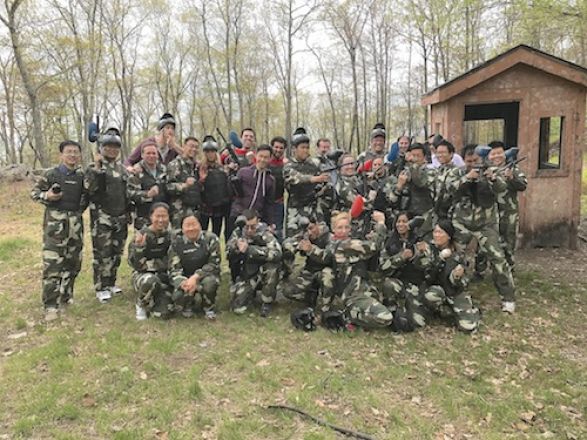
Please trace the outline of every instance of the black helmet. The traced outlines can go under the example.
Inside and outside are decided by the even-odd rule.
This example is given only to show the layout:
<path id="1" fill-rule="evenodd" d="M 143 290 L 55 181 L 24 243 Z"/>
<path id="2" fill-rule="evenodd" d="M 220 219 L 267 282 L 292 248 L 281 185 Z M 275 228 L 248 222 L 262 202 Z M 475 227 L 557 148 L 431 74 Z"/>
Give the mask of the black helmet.
<path id="1" fill-rule="evenodd" d="M 316 330 L 315 319 L 315 314 L 312 308 L 308 307 L 303 309 L 296 310 L 291 313 L 290 318 L 292 323 L 296 328 L 307 332 Z"/>
<path id="2" fill-rule="evenodd" d="M 100 136 L 99 141 L 101 145 L 111 145 L 120 147 L 122 146 L 121 137 L 120 131 L 114 127 L 110 127 Z"/>
<path id="3" fill-rule="evenodd" d="M 339 311 L 328 311 L 322 313 L 321 321 L 323 326 L 329 330 L 338 331 L 342 331 L 346 329 L 347 320 L 345 318 L 343 313 Z"/>

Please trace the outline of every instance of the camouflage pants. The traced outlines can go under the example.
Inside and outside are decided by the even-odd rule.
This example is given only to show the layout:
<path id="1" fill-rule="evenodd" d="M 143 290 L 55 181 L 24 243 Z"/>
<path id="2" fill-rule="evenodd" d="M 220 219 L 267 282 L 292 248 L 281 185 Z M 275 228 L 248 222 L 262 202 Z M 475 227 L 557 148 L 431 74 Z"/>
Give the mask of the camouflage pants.
<path id="1" fill-rule="evenodd" d="M 43 267 L 42 300 L 45 308 L 56 307 L 60 304 L 65 304 L 73 295 L 74 282 L 81 268 L 83 240 L 83 221 L 80 214 L 65 212 L 54 210 L 47 210 L 45 217 L 43 240 Z"/>
<path id="2" fill-rule="evenodd" d="M 468 229 L 461 223 L 457 219 L 453 219 L 453 224 L 455 228 L 456 232 L 455 238 L 459 245 L 464 248 L 474 237 L 478 240 L 479 251 L 485 255 L 491 267 L 493 281 L 495 286 L 503 301 L 515 301 L 515 288 L 510 266 L 507 262 L 496 225 L 492 224 L 488 224 L 478 230 L 472 231 Z"/>
<path id="3" fill-rule="evenodd" d="M 479 311 L 473 304 L 470 295 L 465 292 L 462 292 L 452 297 L 447 295 L 442 287 L 437 285 L 420 287 L 410 283 L 405 283 L 394 278 L 392 282 L 394 289 L 398 289 L 405 296 L 405 304 L 406 314 L 412 325 L 416 328 L 421 328 L 426 326 L 426 320 L 433 314 L 438 314 L 444 318 L 448 318 L 454 321 L 458 329 L 464 332 L 468 332 L 475 331 L 478 327 L 480 317 Z"/>
<path id="4" fill-rule="evenodd" d="M 378 328 L 390 326 L 393 320 L 393 316 L 392 311 L 381 302 L 377 290 L 364 279 L 359 276 L 354 275 L 344 282 L 335 279 L 332 268 L 325 268 L 323 271 L 324 276 L 323 281 L 323 291 L 322 295 L 319 299 L 319 309 L 322 311 L 328 311 L 332 303 L 337 296 L 341 297 L 344 306 L 345 314 L 352 323 L 367 328 Z M 336 291 L 339 285 L 342 290 L 340 293 Z"/>
<path id="5" fill-rule="evenodd" d="M 291 237 L 283 240 L 282 245 L 282 274 L 283 278 L 287 279 L 294 271 L 295 265 L 295 260 L 297 248 L 300 239 Z"/>
<path id="6" fill-rule="evenodd" d="M 287 298 L 291 300 L 303 302 L 312 307 L 315 307 L 318 295 L 322 285 L 322 271 L 312 272 L 302 269 L 298 275 L 287 282 L 289 283 L 284 284 L 283 295 Z"/>
<path id="7" fill-rule="evenodd" d="M 383 302 L 386 306 L 391 307 L 403 304 L 408 296 L 408 291 L 419 288 L 415 285 L 401 280 L 397 278 L 386 277 L 383 282 L 382 286 Z"/>
<path id="8" fill-rule="evenodd" d="M 96 292 L 114 286 L 128 232 L 127 215 L 117 216 L 111 216 L 100 210 L 91 210 L 91 217 L 93 252 L 93 267 L 94 285 Z"/>
<path id="9" fill-rule="evenodd" d="M 215 310 L 217 292 L 220 282 L 219 278 L 214 275 L 206 275 L 198 281 L 198 284 L 195 293 L 191 295 L 184 292 L 184 290 L 178 287 L 174 290 L 172 298 L 175 311 L 179 312 L 184 311 L 193 311 L 202 310 L 205 312 Z"/>
<path id="10" fill-rule="evenodd" d="M 168 283 L 166 274 L 162 274 L 149 272 L 141 273 L 137 272 L 133 272 L 132 277 L 132 284 L 137 294 L 137 303 L 153 316 L 157 317 L 166 318 L 170 317 L 173 311 L 173 304 L 171 296 L 171 287 Z"/>
<path id="11" fill-rule="evenodd" d="M 514 266 L 514 254 L 516 247 L 517 233 L 517 229 L 519 221 L 519 213 L 515 211 L 513 212 L 500 212 L 499 229 L 499 233 L 501 237 L 504 251 L 506 259 L 512 270 Z"/>
<path id="12" fill-rule="evenodd" d="M 259 270 L 257 274 L 249 279 L 243 280 L 239 278 L 230 288 L 232 298 L 231 309 L 240 315 L 245 312 L 248 306 L 252 303 L 259 288 L 261 289 L 261 296 L 262 302 L 270 304 L 275 300 L 276 294 L 276 288 L 279 278 L 279 264 L 275 263 L 265 263 Z"/>

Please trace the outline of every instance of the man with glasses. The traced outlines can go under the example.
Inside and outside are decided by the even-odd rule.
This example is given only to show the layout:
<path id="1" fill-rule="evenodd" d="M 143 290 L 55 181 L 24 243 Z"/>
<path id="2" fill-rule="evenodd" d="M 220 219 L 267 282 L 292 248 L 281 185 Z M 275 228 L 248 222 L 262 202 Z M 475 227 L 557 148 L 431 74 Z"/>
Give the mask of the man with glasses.
<path id="1" fill-rule="evenodd" d="M 80 167 L 81 147 L 79 143 L 67 139 L 59 145 L 61 164 L 45 172 L 37 182 L 31 193 L 32 199 L 46 206 L 43 224 L 43 268 L 42 297 L 46 321 L 52 321 L 58 318 L 58 311 L 63 311 L 65 306 L 73 302 L 74 283 L 81 267 L 83 240 L 83 225 L 82 214 L 88 205 L 87 192 L 84 187 L 84 173 Z"/>

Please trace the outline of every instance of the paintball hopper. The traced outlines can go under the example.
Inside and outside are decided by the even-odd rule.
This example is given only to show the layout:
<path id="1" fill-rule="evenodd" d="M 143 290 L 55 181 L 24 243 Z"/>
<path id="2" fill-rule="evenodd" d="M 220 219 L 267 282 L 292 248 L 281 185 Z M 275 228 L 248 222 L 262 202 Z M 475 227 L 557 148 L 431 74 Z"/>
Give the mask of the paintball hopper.
<path id="1" fill-rule="evenodd" d="M 363 197 L 359 195 L 357 195 L 354 200 L 351 206 L 350 212 L 351 218 L 355 219 L 361 216 L 361 215 L 364 211 L 365 207 L 365 202 Z"/>
<path id="2" fill-rule="evenodd" d="M 385 138 L 386 137 L 386 133 L 385 126 L 383 123 L 376 123 L 372 131 L 371 135 L 371 139 L 373 139 L 376 137 L 381 136 Z"/>
<path id="3" fill-rule="evenodd" d="M 236 132 L 232 130 L 232 131 L 229 132 L 229 141 L 235 148 L 242 149 L 243 147 L 241 140 Z"/>
<path id="4" fill-rule="evenodd" d="M 475 154 L 484 159 L 488 157 L 488 155 L 491 150 L 491 149 L 489 146 L 485 145 L 477 145 L 479 146 L 475 147 Z"/>
<path id="5" fill-rule="evenodd" d="M 336 311 L 328 311 L 322 313 L 321 318 L 321 322 L 324 327 L 330 330 L 338 332 L 338 331 L 342 331 L 346 329 L 346 321 L 344 316 L 342 312 Z"/>
<path id="6" fill-rule="evenodd" d="M 296 328 L 307 332 L 316 330 L 315 319 L 315 314 L 312 308 L 308 307 L 303 309 L 293 311 L 290 316 L 291 324 Z"/>
<path id="7" fill-rule="evenodd" d="M 371 159 L 369 160 L 363 161 L 359 166 L 357 170 L 357 172 L 361 173 L 364 172 L 368 172 L 372 171 L 373 165 L 373 160 Z"/>
<path id="8" fill-rule="evenodd" d="M 506 150 L 505 149 L 506 162 L 512 162 L 516 160 L 520 149 L 516 147 L 512 147 Z M 487 145 L 478 145 L 475 149 L 475 153 L 479 156 L 484 159 L 488 158 L 489 153 L 492 148 Z"/>
<path id="9" fill-rule="evenodd" d="M 292 145 L 295 147 L 303 143 L 308 143 L 309 145 L 310 140 L 305 129 L 302 127 L 298 127 L 294 132 L 292 136 Z"/>
<path id="10" fill-rule="evenodd" d="M 94 143 L 98 140 L 100 135 L 99 128 L 100 121 L 99 120 L 99 116 L 94 114 L 94 118 L 88 124 L 88 141 L 92 143 Z"/>
<path id="11" fill-rule="evenodd" d="M 431 142 L 432 145 L 436 148 L 444 140 L 443 136 L 439 134 L 435 134 L 432 139 Z"/>
<path id="12" fill-rule="evenodd" d="M 418 229 L 423 225 L 425 221 L 424 217 L 420 216 L 416 216 L 410 220 L 408 224 L 409 230 L 414 231 Z"/>
<path id="13" fill-rule="evenodd" d="M 203 144 L 202 149 L 204 151 L 218 151 L 218 145 L 215 138 L 211 135 L 206 135 L 203 140 Z"/>
<path id="14" fill-rule="evenodd" d="M 340 159 L 340 157 L 344 154 L 344 150 L 342 150 L 338 149 L 328 153 L 326 155 L 327 158 L 336 164 L 337 164 Z"/>
<path id="15" fill-rule="evenodd" d="M 506 159 L 507 162 L 512 162 L 516 161 L 518 156 L 519 150 L 519 148 L 515 147 L 511 147 L 513 148 L 510 148 L 505 151 Z"/>
<path id="16" fill-rule="evenodd" d="M 120 131 L 114 127 L 109 127 L 99 138 L 99 143 L 102 145 L 112 145 L 120 147 L 122 146 L 121 137 Z"/>
<path id="17" fill-rule="evenodd" d="M 234 226 L 237 228 L 243 229 L 246 224 L 246 217 L 242 215 L 240 215 L 235 220 Z"/>

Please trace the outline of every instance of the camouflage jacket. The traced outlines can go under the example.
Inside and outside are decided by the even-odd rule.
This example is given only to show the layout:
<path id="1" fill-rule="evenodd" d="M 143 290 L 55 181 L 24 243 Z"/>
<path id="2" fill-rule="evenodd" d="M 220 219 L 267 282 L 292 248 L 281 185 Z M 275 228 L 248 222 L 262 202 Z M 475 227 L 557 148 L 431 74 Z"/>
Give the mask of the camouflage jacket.
<path id="1" fill-rule="evenodd" d="M 351 207 L 357 195 L 361 195 L 362 191 L 362 181 L 360 177 L 355 175 L 351 176 L 339 175 L 336 184 L 336 191 L 338 203 L 337 204 L 339 210 L 344 211 L 348 211 Z"/>
<path id="2" fill-rule="evenodd" d="M 131 174 L 127 183 L 127 192 L 128 198 L 135 204 L 137 217 L 147 218 L 149 214 L 150 206 L 156 202 L 167 202 L 166 185 L 167 179 L 165 166 L 157 164 L 155 177 L 148 171 L 143 161 L 139 161 L 141 171 L 136 174 Z M 159 189 L 159 194 L 153 198 L 146 195 L 153 185 L 157 185 Z"/>
<path id="3" fill-rule="evenodd" d="M 195 208 L 199 207 L 201 200 L 202 184 L 199 178 L 198 164 L 190 159 L 182 156 L 179 156 L 167 165 L 167 190 L 171 199 L 171 203 L 175 209 L 180 209 L 184 203 Z M 194 185 L 184 189 L 183 185 L 189 177 L 193 177 L 195 181 Z"/>
<path id="4" fill-rule="evenodd" d="M 516 213 L 518 210 L 518 192 L 522 192 L 525 191 L 528 183 L 527 178 L 523 172 L 515 164 L 512 169 L 512 178 L 510 179 L 503 177 L 506 183 L 507 189 L 497 195 L 497 201 L 499 212 L 507 214 L 512 213 Z"/>
<path id="5" fill-rule="evenodd" d="M 448 296 L 453 296 L 463 291 L 468 284 L 468 279 L 465 273 L 460 278 L 456 278 L 454 273 L 457 266 L 466 267 L 465 257 L 462 253 L 458 252 L 454 249 L 452 249 L 449 257 L 443 255 L 442 251 L 433 244 L 428 244 L 429 250 L 425 258 L 421 259 L 421 265 L 426 271 L 426 285 L 440 285 Z"/>
<path id="6" fill-rule="evenodd" d="M 451 163 L 436 168 L 435 186 L 434 194 L 435 198 L 434 203 L 435 207 L 435 211 L 440 218 L 448 218 L 453 204 L 453 196 L 454 192 L 451 189 L 449 184 L 453 174 L 459 169 L 451 162 Z"/>
<path id="7" fill-rule="evenodd" d="M 129 177 L 128 172 L 120 160 L 111 161 L 101 160 L 101 167 L 97 168 L 95 163 L 90 164 L 86 171 L 85 185 L 90 197 L 91 209 L 98 208 L 109 214 L 118 216 L 127 213 L 129 206 L 126 187 Z"/>
<path id="8" fill-rule="evenodd" d="M 77 184 L 78 178 L 81 183 L 79 190 L 80 194 L 78 203 L 76 203 L 77 198 L 74 194 L 75 200 L 72 201 L 77 209 L 73 210 L 81 214 L 87 207 L 89 202 L 88 193 L 84 184 L 84 172 L 79 166 L 74 170 L 67 170 L 62 165 L 49 169 L 44 172 L 36 182 L 31 192 L 31 199 L 45 205 L 47 210 L 61 210 L 62 201 L 47 201 L 47 193 L 52 186 L 57 183 L 62 187 L 63 199 L 69 187 L 62 185 L 63 181 L 67 182 L 68 177 L 75 177 L 74 182 L 72 179 L 72 184 Z"/>
<path id="9" fill-rule="evenodd" d="M 436 170 L 432 168 L 428 168 L 427 164 L 422 165 L 414 164 L 408 164 L 406 168 L 408 170 L 410 177 L 405 187 L 409 193 L 409 201 L 407 204 L 407 211 L 415 215 L 421 215 L 433 208 L 435 195 L 436 174 Z M 396 194 L 400 192 L 396 190 Z"/>
<path id="10" fill-rule="evenodd" d="M 348 280 L 352 275 L 367 276 L 367 261 L 378 253 L 381 249 L 385 240 L 387 231 L 385 224 L 378 224 L 375 228 L 372 236 L 366 240 L 360 239 L 349 238 L 342 240 L 331 239 L 324 252 L 325 261 L 333 265 L 337 279 Z"/>
<path id="11" fill-rule="evenodd" d="M 423 253 L 416 250 L 415 246 L 417 239 L 416 235 L 411 231 L 406 241 L 396 233 L 392 233 L 388 238 L 379 256 L 379 269 L 385 276 L 398 278 L 405 282 L 419 284 L 424 281 L 425 275 L 425 268 L 430 257 L 430 248 L 428 247 Z M 414 256 L 410 259 L 404 259 L 402 254 L 405 249 L 411 249 Z"/>
<path id="12" fill-rule="evenodd" d="M 497 206 L 496 201 L 499 196 L 506 188 L 506 184 L 502 177 L 497 175 L 495 180 L 491 181 L 482 176 L 476 181 L 469 180 L 466 176 L 468 171 L 464 169 L 457 169 L 450 174 L 447 182 L 448 188 L 453 194 L 454 206 L 453 208 L 452 219 L 462 224 L 468 229 L 474 231 L 482 229 L 485 225 L 492 224 L 496 224 L 498 220 L 497 213 Z"/>
<path id="13" fill-rule="evenodd" d="M 147 236 L 143 245 L 136 245 L 134 238 L 130 243 L 128 249 L 128 261 L 133 270 L 140 273 L 150 272 L 157 273 L 165 273 L 167 276 L 168 266 L 168 253 L 171 242 L 171 234 L 169 230 L 166 230 L 161 233 L 156 233 L 147 227 L 142 229 L 140 233 Z"/>
<path id="14" fill-rule="evenodd" d="M 191 241 L 181 234 L 175 237 L 169 249 L 168 260 L 169 258 L 169 276 L 172 284 L 177 287 L 186 279 L 194 274 L 198 274 L 200 280 L 206 275 L 220 276 L 220 246 L 218 238 L 215 234 L 207 231 L 202 231 L 199 238 L 195 241 Z M 188 265 L 195 264 L 200 267 L 188 268 Z M 196 255 L 196 261 L 190 259 L 190 255 Z"/>
<path id="15" fill-rule="evenodd" d="M 288 163 L 284 165 L 283 172 L 284 184 L 285 188 L 288 192 L 288 205 L 291 207 L 301 207 L 310 205 L 315 206 L 316 202 L 316 185 L 311 182 L 311 178 L 319 174 L 321 167 L 320 160 L 316 158 L 309 158 L 302 162 L 293 157 Z"/>
<path id="16" fill-rule="evenodd" d="M 268 230 L 264 224 L 260 224 L 257 233 L 252 237 L 247 239 L 248 243 L 248 247 L 245 254 L 241 254 L 238 249 L 237 244 L 238 239 L 244 238 L 243 231 L 239 228 L 235 228 L 227 244 L 227 250 L 229 259 L 241 256 L 241 255 L 247 259 L 260 263 L 272 263 L 279 262 L 282 257 L 282 250 L 280 244 L 272 233 Z"/>

